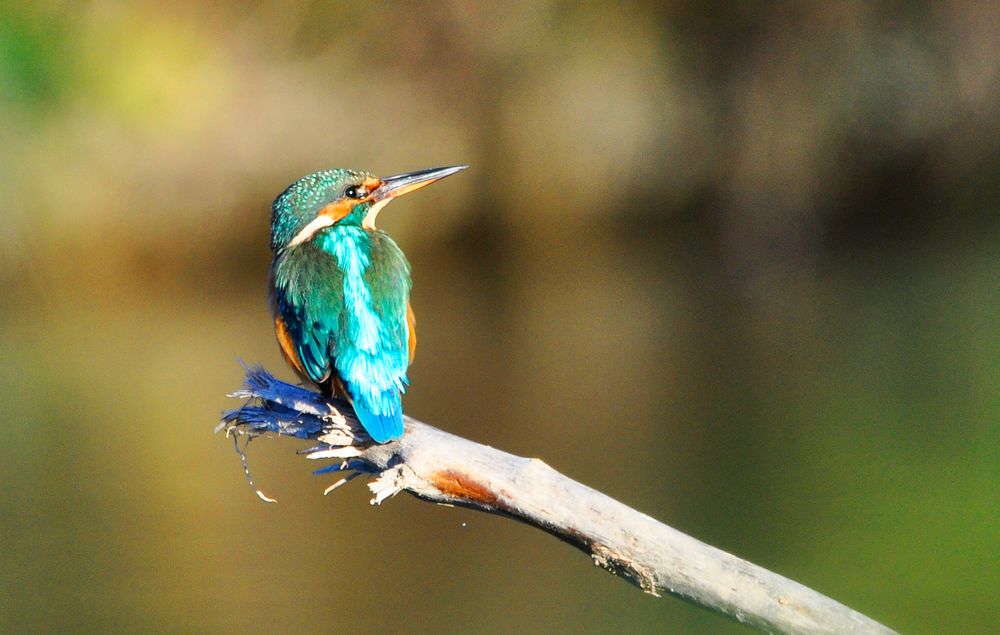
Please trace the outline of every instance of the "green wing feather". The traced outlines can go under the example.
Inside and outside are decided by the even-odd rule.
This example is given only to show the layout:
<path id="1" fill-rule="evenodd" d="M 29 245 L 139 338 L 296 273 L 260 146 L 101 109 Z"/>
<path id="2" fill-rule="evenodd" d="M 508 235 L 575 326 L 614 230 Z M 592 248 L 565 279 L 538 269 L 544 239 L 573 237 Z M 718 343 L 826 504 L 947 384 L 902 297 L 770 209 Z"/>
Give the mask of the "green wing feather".
<path id="1" fill-rule="evenodd" d="M 274 296 L 275 310 L 283 319 L 294 344 L 303 368 L 312 381 L 320 383 L 328 379 L 332 371 L 331 362 L 337 352 L 333 349 L 344 304 L 343 297 L 343 275 L 330 255 L 311 245 L 303 245 L 279 260 L 274 273 Z"/>

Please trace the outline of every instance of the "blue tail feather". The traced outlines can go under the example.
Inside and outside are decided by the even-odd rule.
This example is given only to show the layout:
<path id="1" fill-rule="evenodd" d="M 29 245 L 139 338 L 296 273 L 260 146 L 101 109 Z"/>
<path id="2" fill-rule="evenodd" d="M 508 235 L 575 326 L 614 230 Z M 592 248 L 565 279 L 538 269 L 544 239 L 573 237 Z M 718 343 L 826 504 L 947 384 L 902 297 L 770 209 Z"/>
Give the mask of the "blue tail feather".
<path id="1" fill-rule="evenodd" d="M 359 420 L 366 431 L 376 443 L 384 443 L 402 437 L 404 432 L 400 399 L 397 392 L 395 399 L 395 403 L 391 404 L 390 412 L 383 414 L 376 414 L 359 400 L 355 400 L 353 406 Z"/>

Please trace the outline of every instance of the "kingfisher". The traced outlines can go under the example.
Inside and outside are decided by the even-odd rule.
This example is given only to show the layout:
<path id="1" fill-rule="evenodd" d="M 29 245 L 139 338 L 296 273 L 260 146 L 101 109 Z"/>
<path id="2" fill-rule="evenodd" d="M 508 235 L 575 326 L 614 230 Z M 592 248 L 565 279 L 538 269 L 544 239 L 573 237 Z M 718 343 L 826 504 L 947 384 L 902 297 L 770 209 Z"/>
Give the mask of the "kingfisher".
<path id="1" fill-rule="evenodd" d="M 302 379 L 318 386 L 326 397 L 342 397 L 350 403 L 367 434 L 377 443 L 384 443 L 403 436 L 401 395 L 408 384 L 407 371 L 416 347 L 415 321 L 409 298 L 411 288 L 410 265 L 397 243 L 375 225 L 380 210 L 394 198 L 417 190 L 468 167 L 463 165 L 420 170 L 381 179 L 366 171 L 346 169 L 323 170 L 299 179 L 277 196 L 272 205 L 271 238 L 270 298 L 277 340 L 284 358 Z"/>

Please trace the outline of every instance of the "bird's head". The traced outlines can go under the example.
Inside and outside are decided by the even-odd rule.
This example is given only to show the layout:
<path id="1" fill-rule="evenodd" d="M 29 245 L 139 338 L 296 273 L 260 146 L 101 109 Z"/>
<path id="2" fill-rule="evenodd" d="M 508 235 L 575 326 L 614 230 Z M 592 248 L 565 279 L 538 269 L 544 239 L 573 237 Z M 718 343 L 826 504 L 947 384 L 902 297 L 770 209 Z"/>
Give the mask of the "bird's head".
<path id="1" fill-rule="evenodd" d="M 374 229 L 376 217 L 381 209 L 394 198 L 416 190 L 468 167 L 463 165 L 421 170 L 380 179 L 367 172 L 344 169 L 325 170 L 300 178 L 275 199 L 272 208 L 272 250 L 292 248 L 309 241 L 321 230 L 337 225 L 350 225 Z"/>

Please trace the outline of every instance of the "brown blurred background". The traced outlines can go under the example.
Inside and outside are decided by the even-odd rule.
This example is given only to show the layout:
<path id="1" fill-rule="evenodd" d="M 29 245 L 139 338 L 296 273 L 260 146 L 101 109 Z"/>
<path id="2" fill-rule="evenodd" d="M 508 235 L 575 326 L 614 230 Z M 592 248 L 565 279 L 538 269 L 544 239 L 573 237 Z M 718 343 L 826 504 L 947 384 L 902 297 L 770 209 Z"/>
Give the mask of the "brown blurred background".
<path id="1" fill-rule="evenodd" d="M 229 441 L 210 432 L 243 376 L 237 358 L 289 377 L 274 343 L 265 296 L 269 203 L 292 180 L 320 168 L 348 166 L 384 173 L 467 162 L 472 169 L 392 206 L 379 219 L 411 257 L 420 341 L 406 412 L 440 427 L 550 464 L 694 536 L 800 581 L 906 633 L 988 632 L 997 624 L 1000 475 L 1000 10 L 973 0 L 931 3 L 577 3 L 514 1 L 487 8 L 475 3 L 213 3 L 13 2 L 0 8 L 0 388 L 5 403 L 0 451 L 0 632 L 743 632 L 743 627 L 674 599 L 648 597 L 550 537 L 507 520 L 400 498 L 373 509 L 360 481 L 326 499 L 293 440 L 257 441 L 248 453 L 257 481 L 280 504 L 262 505 L 247 486 Z"/>

